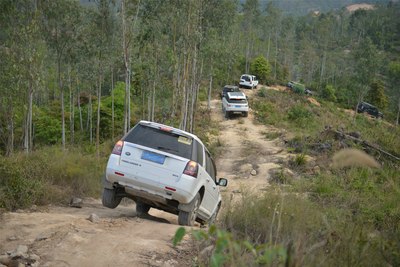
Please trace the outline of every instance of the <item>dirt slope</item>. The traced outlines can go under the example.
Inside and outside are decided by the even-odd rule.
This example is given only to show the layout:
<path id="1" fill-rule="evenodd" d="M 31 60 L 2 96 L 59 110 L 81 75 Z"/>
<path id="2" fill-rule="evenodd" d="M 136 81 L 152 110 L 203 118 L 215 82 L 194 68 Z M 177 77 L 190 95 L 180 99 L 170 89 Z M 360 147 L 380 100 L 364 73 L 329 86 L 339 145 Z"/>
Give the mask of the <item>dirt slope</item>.
<path id="1" fill-rule="evenodd" d="M 16 266 L 16 262 L 10 262 L 10 254 L 27 266 L 190 266 L 193 257 L 190 253 L 189 241 L 185 241 L 177 248 L 172 248 L 171 241 L 178 226 L 176 216 L 160 211 L 152 209 L 149 216 L 142 218 L 136 216 L 134 203 L 122 205 L 113 210 L 102 207 L 100 200 L 90 199 L 84 199 L 82 208 L 60 207 L 53 206 L 36 208 L 31 210 L 3 214 L 0 219 L 0 263 Z M 229 179 L 228 187 L 222 189 L 224 199 L 238 195 L 242 186 L 259 190 L 268 185 L 271 169 L 280 168 L 280 163 L 286 160 L 288 155 L 284 151 L 278 139 L 270 141 L 265 138 L 266 133 L 279 131 L 254 123 L 251 111 L 248 118 L 235 117 L 228 120 L 223 117 L 220 100 L 212 100 L 213 115 L 212 119 L 218 121 L 220 126 L 220 134 L 219 139 L 223 146 L 221 155 L 216 161 L 218 172 L 218 177 L 225 177 Z M 254 91 L 244 90 L 249 97 L 253 97 Z M 87 219 L 92 213 L 98 215 L 91 221 Z"/>

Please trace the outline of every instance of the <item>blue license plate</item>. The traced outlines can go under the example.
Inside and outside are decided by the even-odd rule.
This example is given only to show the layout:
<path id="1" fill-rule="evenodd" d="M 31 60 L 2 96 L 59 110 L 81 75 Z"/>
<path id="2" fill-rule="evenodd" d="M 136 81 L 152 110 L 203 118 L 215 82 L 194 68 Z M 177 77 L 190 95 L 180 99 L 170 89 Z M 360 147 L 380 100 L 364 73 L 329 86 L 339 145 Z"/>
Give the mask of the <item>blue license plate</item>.
<path id="1" fill-rule="evenodd" d="M 235 105 L 236 108 L 240 108 L 242 106 L 238 105 Z"/>
<path id="2" fill-rule="evenodd" d="M 150 152 L 151 151 L 143 151 L 141 156 L 141 160 L 142 159 L 154 162 L 160 164 L 164 164 L 165 158 L 165 156 L 163 155 L 158 154 Z"/>

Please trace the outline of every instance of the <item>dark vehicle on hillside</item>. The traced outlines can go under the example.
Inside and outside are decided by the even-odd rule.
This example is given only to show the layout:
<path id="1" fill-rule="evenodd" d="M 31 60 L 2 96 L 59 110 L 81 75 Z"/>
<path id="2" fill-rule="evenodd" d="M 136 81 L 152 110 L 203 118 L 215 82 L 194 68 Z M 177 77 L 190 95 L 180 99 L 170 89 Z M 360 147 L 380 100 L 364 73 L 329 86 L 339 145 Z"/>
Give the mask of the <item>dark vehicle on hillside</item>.
<path id="1" fill-rule="evenodd" d="M 383 118 L 383 113 L 381 113 L 378 109 L 378 108 L 373 105 L 366 102 L 360 102 L 357 108 L 357 112 L 360 113 L 366 113 L 370 115 L 375 117 L 376 118 Z"/>
<path id="2" fill-rule="evenodd" d="M 221 100 L 224 96 L 225 98 L 227 97 L 227 93 L 230 92 L 240 92 L 240 90 L 238 86 L 232 85 L 225 85 L 220 93 Z"/>

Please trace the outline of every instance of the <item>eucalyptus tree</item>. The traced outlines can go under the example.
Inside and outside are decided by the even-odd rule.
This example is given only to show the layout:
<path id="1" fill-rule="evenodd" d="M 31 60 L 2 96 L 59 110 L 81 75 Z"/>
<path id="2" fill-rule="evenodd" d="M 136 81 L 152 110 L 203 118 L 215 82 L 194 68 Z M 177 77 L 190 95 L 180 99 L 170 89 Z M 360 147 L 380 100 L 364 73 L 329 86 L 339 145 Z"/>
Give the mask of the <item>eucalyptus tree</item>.
<path id="1" fill-rule="evenodd" d="M 265 16 L 262 23 L 264 31 L 263 34 L 263 39 L 265 39 L 267 43 L 266 59 L 270 62 L 273 62 L 273 78 L 276 79 L 277 77 L 277 73 L 278 59 L 280 48 L 280 37 L 281 35 L 283 18 L 282 11 L 275 7 L 271 1 L 266 7 L 265 12 Z"/>
<path id="2" fill-rule="evenodd" d="M 96 138 L 96 148 L 97 154 L 99 157 L 100 133 L 100 123 L 101 117 L 100 115 L 101 105 L 102 87 L 105 74 L 104 72 L 108 70 L 111 65 L 113 60 L 112 56 L 112 37 L 115 30 L 115 21 L 113 15 L 113 0 L 96 0 L 97 10 L 93 15 L 92 22 L 92 32 L 93 52 L 95 55 L 95 61 L 96 63 L 94 67 L 96 75 L 97 101 Z"/>
<path id="3" fill-rule="evenodd" d="M 259 26 L 261 23 L 261 13 L 259 0 L 246 0 L 243 4 L 243 11 L 242 15 L 243 15 L 242 25 L 244 34 L 243 37 L 246 43 L 245 46 L 245 72 L 248 73 L 250 68 L 250 62 L 254 55 L 254 49 L 255 43 L 259 36 L 258 31 Z"/>
<path id="4" fill-rule="evenodd" d="M 354 80 L 356 81 L 355 85 L 358 90 L 357 93 L 358 98 L 357 109 L 359 104 L 364 98 L 370 89 L 370 86 L 374 80 L 377 76 L 379 67 L 380 59 L 379 55 L 375 46 L 369 37 L 363 39 L 353 51 L 353 55 L 355 64 L 354 73 Z"/>
<path id="5" fill-rule="evenodd" d="M 130 93 L 131 89 L 131 51 L 137 23 L 138 19 L 139 11 L 141 4 L 141 0 L 133 1 L 121 0 L 121 7 L 120 11 L 121 23 L 122 33 L 121 31 L 122 41 L 122 46 L 124 63 L 125 75 L 125 91 L 124 126 L 124 134 L 130 129 L 131 109 L 131 97 Z"/>
<path id="6" fill-rule="evenodd" d="M 396 119 L 395 123 L 397 126 L 400 122 L 400 87 L 398 86 L 400 83 L 400 62 L 398 61 L 394 61 L 389 64 L 389 87 L 391 90 L 389 91 L 390 93 L 391 98 L 394 99 L 393 103 L 395 104 L 394 105 L 397 109 L 396 115 Z"/>
<path id="7" fill-rule="evenodd" d="M 81 23 L 81 8 L 78 2 L 71 0 L 57 1 L 45 0 L 40 2 L 43 16 L 41 25 L 43 26 L 43 30 L 48 45 L 54 52 L 56 64 L 58 85 L 60 92 L 61 111 L 62 129 L 62 145 L 64 149 L 66 142 L 65 125 L 64 85 L 66 66 L 66 62 L 69 57 L 68 52 L 75 43 L 78 28 Z"/>
<path id="8" fill-rule="evenodd" d="M 3 32 L 3 36 L 5 40 L 1 49 L 2 54 L 5 56 L 3 66 L 7 66 L 10 68 L 4 70 L 8 73 L 1 72 L 4 78 L 11 84 L 1 83 L 1 84 L 6 101 L 1 101 L 4 110 L 9 114 L 7 126 L 9 138 L 6 143 L 6 153 L 9 154 L 13 151 L 14 141 L 14 101 L 13 96 L 21 96 L 26 97 L 26 101 L 22 101 L 21 106 L 27 108 L 22 111 L 24 119 L 23 128 L 23 149 L 28 153 L 32 150 L 33 144 L 33 105 L 34 93 L 40 89 L 43 79 L 43 62 L 46 52 L 43 40 L 41 38 L 39 24 L 40 26 L 40 12 L 37 7 L 35 1 L 23 0 L 18 1 L 4 1 L 1 5 L 1 10 L 5 13 L 1 13 L 1 21 L 4 26 Z"/>
<path id="9" fill-rule="evenodd" d="M 232 83 L 233 81 L 232 75 L 236 78 L 241 73 L 235 73 L 235 69 L 234 66 L 241 53 L 240 48 L 238 45 L 238 21 L 237 10 L 238 2 L 229 0 L 211 0 L 205 2 L 203 6 L 202 24 L 201 28 L 204 36 L 201 52 L 202 57 L 206 66 L 207 73 L 204 74 L 209 77 L 208 100 L 208 108 L 210 108 L 213 84 L 214 79 L 220 86 L 224 85 L 220 83 Z"/>

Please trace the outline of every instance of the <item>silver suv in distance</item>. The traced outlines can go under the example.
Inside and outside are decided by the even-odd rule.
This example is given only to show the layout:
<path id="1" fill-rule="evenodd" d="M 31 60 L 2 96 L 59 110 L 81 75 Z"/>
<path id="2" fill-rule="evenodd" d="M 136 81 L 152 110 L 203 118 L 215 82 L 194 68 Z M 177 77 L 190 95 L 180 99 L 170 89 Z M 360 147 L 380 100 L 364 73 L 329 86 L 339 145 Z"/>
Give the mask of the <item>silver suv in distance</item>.
<path id="1" fill-rule="evenodd" d="M 178 215 L 178 224 L 192 226 L 196 220 L 201 224 L 213 224 L 221 205 L 221 196 L 218 186 L 227 186 L 227 180 L 223 178 L 216 179 L 217 172 L 215 164 L 208 151 L 200 139 L 193 134 L 166 125 L 145 121 L 139 121 L 121 140 L 117 142 L 109 158 L 103 180 L 103 191 L 102 202 L 105 207 L 116 208 L 124 197 L 132 199 L 136 202 L 136 210 L 138 215 L 146 213 L 152 208 L 163 210 Z"/>
<path id="2" fill-rule="evenodd" d="M 245 117 L 249 116 L 248 115 L 249 107 L 246 95 L 242 92 L 227 92 L 226 97 L 222 97 L 222 110 L 225 116 L 225 118 L 229 119 L 231 115 L 236 113 L 241 114 Z"/>

